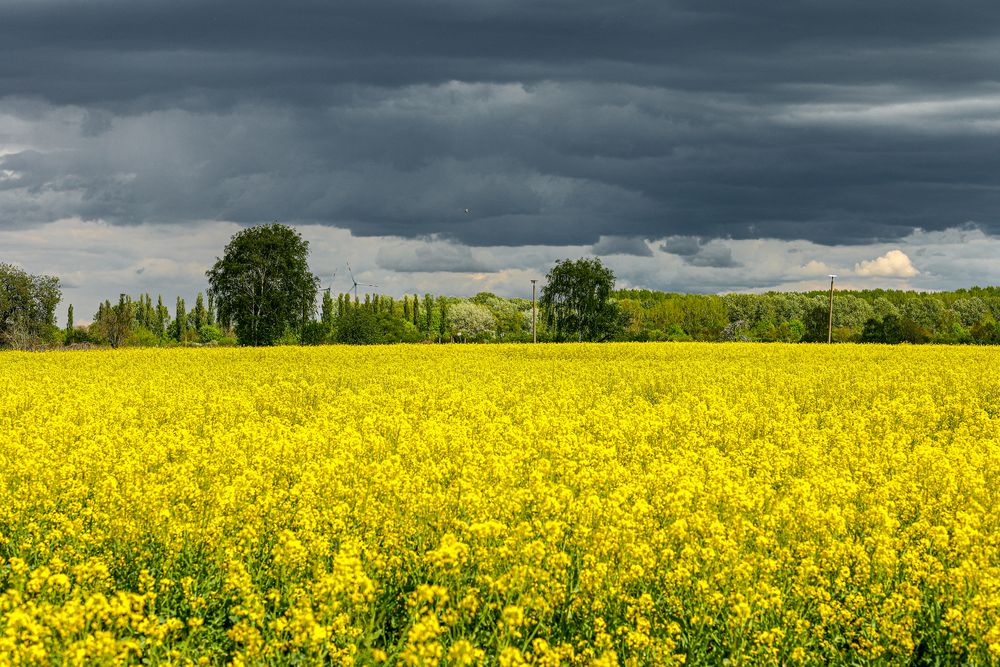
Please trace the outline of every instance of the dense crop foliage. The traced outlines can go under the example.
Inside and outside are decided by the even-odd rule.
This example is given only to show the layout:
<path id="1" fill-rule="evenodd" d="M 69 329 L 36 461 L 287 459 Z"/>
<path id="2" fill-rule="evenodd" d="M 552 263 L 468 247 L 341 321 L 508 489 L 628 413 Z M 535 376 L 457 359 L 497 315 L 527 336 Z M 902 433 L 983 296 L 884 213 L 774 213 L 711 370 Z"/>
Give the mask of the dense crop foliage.
<path id="1" fill-rule="evenodd" d="M 1000 656 L 1000 350 L 985 348 L 661 344 L 608 345 L 132 350 L 83 353 L 5 353 L 0 363 L 0 664 L 134 662 L 401 664 L 721 664 L 987 663 Z"/>

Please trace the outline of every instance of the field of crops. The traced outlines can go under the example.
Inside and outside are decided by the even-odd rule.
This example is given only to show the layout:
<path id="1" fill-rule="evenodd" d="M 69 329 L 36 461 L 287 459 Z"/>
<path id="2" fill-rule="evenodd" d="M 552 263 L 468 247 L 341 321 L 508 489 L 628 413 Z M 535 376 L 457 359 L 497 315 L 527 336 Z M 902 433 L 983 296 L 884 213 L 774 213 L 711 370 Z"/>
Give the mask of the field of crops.
<path id="1" fill-rule="evenodd" d="M 111 351 L 0 354 L 0 664 L 146 663 L 497 665 L 825 664 L 990 663 L 1000 656 L 1000 350 L 971 348 L 674 344 L 545 346 L 425 346 Z"/>

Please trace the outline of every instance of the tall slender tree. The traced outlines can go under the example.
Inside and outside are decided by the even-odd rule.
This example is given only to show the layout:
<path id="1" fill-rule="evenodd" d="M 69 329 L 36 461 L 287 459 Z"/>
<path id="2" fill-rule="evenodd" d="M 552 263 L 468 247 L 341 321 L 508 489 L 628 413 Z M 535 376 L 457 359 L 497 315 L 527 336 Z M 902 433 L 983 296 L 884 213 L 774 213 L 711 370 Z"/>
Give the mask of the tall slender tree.
<path id="1" fill-rule="evenodd" d="M 321 322 L 327 334 L 333 331 L 335 315 L 334 304 L 331 294 L 329 290 L 324 290 L 321 309 Z"/>
<path id="2" fill-rule="evenodd" d="M 207 322 L 207 312 L 204 306 L 204 301 L 202 293 L 200 291 L 196 297 L 196 303 L 192 313 L 193 315 L 193 323 L 195 332 L 200 333 L 201 329 Z"/>
<path id="3" fill-rule="evenodd" d="M 158 295 L 158 299 L 156 308 L 154 314 L 153 325 L 151 329 L 156 336 L 162 339 L 166 332 L 167 324 L 169 321 L 169 310 L 163 303 L 162 295 Z"/>
<path id="4" fill-rule="evenodd" d="M 448 311 L 446 298 L 442 296 L 438 298 L 439 308 L 439 328 L 438 332 L 439 336 L 439 342 L 443 341 L 446 335 L 448 322 L 447 321 L 447 311 Z"/>
<path id="5" fill-rule="evenodd" d="M 67 320 L 64 339 L 64 343 L 68 345 L 73 343 L 74 335 L 75 331 L 74 326 L 74 314 L 73 305 L 69 303 L 67 314 Z"/>
<path id="6" fill-rule="evenodd" d="M 187 329 L 187 323 L 185 303 L 183 297 L 177 297 L 177 300 L 175 310 L 175 317 L 174 330 L 175 336 L 178 342 L 182 342 L 185 340 L 185 336 Z"/>
<path id="7" fill-rule="evenodd" d="M 215 326 L 215 310 L 214 295 L 210 290 L 208 293 L 208 302 L 206 314 L 206 323 L 210 326 Z"/>

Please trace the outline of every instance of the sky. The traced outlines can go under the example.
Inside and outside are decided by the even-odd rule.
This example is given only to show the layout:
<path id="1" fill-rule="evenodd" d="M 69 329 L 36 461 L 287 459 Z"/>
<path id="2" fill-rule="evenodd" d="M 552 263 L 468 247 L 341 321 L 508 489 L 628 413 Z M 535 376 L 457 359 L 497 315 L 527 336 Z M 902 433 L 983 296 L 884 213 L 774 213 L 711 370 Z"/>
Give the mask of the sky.
<path id="1" fill-rule="evenodd" d="M 349 290 L 348 261 L 357 279 L 393 296 L 417 292 L 530 296 L 530 279 L 541 279 L 558 259 L 597 256 L 616 271 L 618 286 L 705 293 L 825 288 L 834 272 L 841 287 L 935 290 L 1000 283 L 1000 4 L 992 0 L 810 0 L 755 2 L 744 0 L 374 0 L 304 1 L 0 0 L 0 261 L 62 278 L 64 303 L 75 302 L 78 322 L 122 291 L 192 299 L 230 237 L 243 227 L 277 220 L 295 226 L 310 243 L 312 270 L 335 291 Z"/>

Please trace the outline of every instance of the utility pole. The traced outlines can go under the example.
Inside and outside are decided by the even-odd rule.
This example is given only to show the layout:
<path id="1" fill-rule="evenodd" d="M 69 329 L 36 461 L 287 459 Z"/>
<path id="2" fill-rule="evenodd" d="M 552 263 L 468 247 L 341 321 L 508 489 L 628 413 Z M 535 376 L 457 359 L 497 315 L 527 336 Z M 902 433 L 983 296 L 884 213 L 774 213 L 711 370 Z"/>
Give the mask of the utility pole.
<path id="1" fill-rule="evenodd" d="M 532 325 L 533 343 L 537 343 L 536 320 L 536 279 L 531 279 L 532 287 Z"/>
<path id="2" fill-rule="evenodd" d="M 830 274 L 831 282 L 830 288 L 829 303 L 828 335 L 828 343 L 832 343 L 832 325 L 833 305 L 833 301 L 834 279 L 838 276 L 835 274 Z"/>

